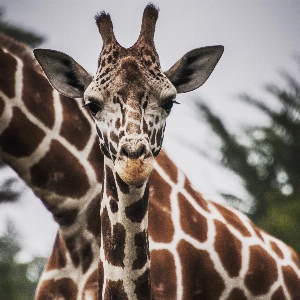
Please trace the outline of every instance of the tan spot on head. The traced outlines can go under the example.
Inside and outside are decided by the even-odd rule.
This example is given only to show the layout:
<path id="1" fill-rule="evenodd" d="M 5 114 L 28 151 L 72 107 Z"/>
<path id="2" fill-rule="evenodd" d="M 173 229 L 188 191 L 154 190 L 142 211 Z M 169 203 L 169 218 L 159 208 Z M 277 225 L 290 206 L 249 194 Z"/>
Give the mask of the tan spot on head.
<path id="1" fill-rule="evenodd" d="M 84 168 L 76 157 L 59 142 L 54 139 L 51 143 L 49 151 L 37 164 L 32 167 L 30 171 L 32 183 L 35 187 L 51 191 L 61 196 L 66 196 L 74 198 L 82 197 L 90 188 L 88 178 Z"/>
<path id="2" fill-rule="evenodd" d="M 88 158 L 89 163 L 91 164 L 96 174 L 98 182 L 102 183 L 103 181 L 103 162 L 104 158 L 103 154 L 100 149 L 99 145 L 99 141 L 98 137 L 96 137 L 95 142 L 92 148 Z"/>
<path id="3" fill-rule="evenodd" d="M 173 222 L 171 216 L 171 206 L 170 202 L 171 186 L 163 180 L 161 176 L 154 170 L 151 175 L 149 183 L 150 183 L 150 193 L 149 200 L 150 198 L 149 207 L 149 234 L 155 242 L 160 242 L 167 243 L 172 241 L 174 233 L 174 227 Z"/>
<path id="4" fill-rule="evenodd" d="M 63 109 L 63 122 L 62 122 L 60 134 L 64 137 L 73 145 L 79 150 L 83 150 L 87 143 L 90 137 L 91 133 L 91 128 L 90 124 L 75 101 L 61 95 L 61 102 Z"/>
<path id="5" fill-rule="evenodd" d="M 0 144 L 3 151 L 11 155 L 19 158 L 29 156 L 35 151 L 45 136 L 45 133 L 36 125 L 31 122 L 19 108 L 15 107 L 13 111 L 12 119 L 9 125 L 0 137 Z"/>
<path id="6" fill-rule="evenodd" d="M 1 70 L 3 70 L 0 74 L 0 89 L 7 97 L 12 98 L 15 96 L 15 74 L 17 66 L 17 63 L 16 59 L 9 54 L 4 52 L 3 49 L 0 49 L 0 60 Z"/>
<path id="7" fill-rule="evenodd" d="M 283 272 L 284 281 L 289 293 L 290 293 L 291 299 L 300 299 L 300 279 L 297 275 L 296 273 L 291 266 L 285 266 L 281 268 Z"/>
<path id="8" fill-rule="evenodd" d="M 215 249 L 219 256 L 223 266 L 226 271 L 230 277 L 234 277 L 238 276 L 242 266 L 242 245 L 241 241 L 236 238 L 222 222 L 215 220 L 216 235 L 215 240 Z"/>
<path id="9" fill-rule="evenodd" d="M 242 235 L 246 237 L 250 237 L 251 235 L 251 234 L 247 228 L 245 226 L 237 214 L 223 206 L 216 203 L 214 203 L 214 205 L 219 211 L 228 223 L 229 224 L 239 231 Z"/>
<path id="10" fill-rule="evenodd" d="M 118 156 L 115 165 L 115 170 L 123 181 L 127 184 L 136 186 L 141 184 L 145 182 L 149 177 L 153 169 L 153 161 L 154 159 L 152 155 L 148 155 L 147 157 L 143 158 L 136 158 L 138 159 L 128 157 L 128 158 L 123 155 Z"/>
<path id="11" fill-rule="evenodd" d="M 192 196 L 194 200 L 196 200 L 198 204 L 199 204 L 201 208 L 208 212 L 210 212 L 206 201 L 203 198 L 200 193 L 199 193 L 192 188 L 190 181 L 186 178 L 185 179 L 184 187 L 188 193 Z"/>
<path id="12" fill-rule="evenodd" d="M 231 291 L 231 292 L 229 296 L 226 300 L 247 300 L 247 299 L 244 293 L 241 289 L 235 288 Z"/>
<path id="13" fill-rule="evenodd" d="M 277 280 L 278 276 L 278 272 L 276 263 L 272 257 L 260 246 L 255 245 L 249 248 L 250 252 L 249 266 L 247 274 L 245 278 L 245 284 L 252 294 L 256 296 L 266 294 L 269 290 L 273 283 Z"/>
<path id="14" fill-rule="evenodd" d="M 141 133 L 140 126 L 139 124 L 131 123 L 133 122 L 128 122 L 127 127 L 126 125 L 126 130 L 127 134 L 139 134 Z"/>
<path id="15" fill-rule="evenodd" d="M 171 300 L 176 299 L 177 284 L 176 273 L 176 268 L 174 258 L 172 254 L 167 250 L 153 250 L 151 253 L 151 270 L 150 268 L 151 275 L 151 288 L 153 295 L 153 299 L 162 299 Z"/>
<path id="16" fill-rule="evenodd" d="M 36 299 L 40 300 L 59 299 L 77 299 L 77 295 L 78 291 L 77 285 L 72 279 L 68 278 L 57 279 L 59 280 L 50 279 L 52 280 L 43 281 L 36 296 Z"/>
<path id="17" fill-rule="evenodd" d="M 166 155 L 164 151 L 160 151 L 160 152 L 156 159 L 158 163 L 163 169 L 174 183 L 177 183 L 178 174 L 178 170 L 177 168 L 167 155 Z"/>
<path id="18" fill-rule="evenodd" d="M 55 119 L 54 107 L 53 96 L 53 89 L 49 83 L 46 77 L 37 72 L 33 69 L 25 65 L 23 69 L 23 100 L 26 106 L 31 113 L 40 120 L 43 124 L 49 128 L 53 127 Z M 69 98 L 70 103 L 71 102 Z"/>
<path id="19" fill-rule="evenodd" d="M 181 263 L 182 269 L 182 273 L 183 295 L 182 299 L 219 299 L 225 287 L 224 283 L 222 278 L 216 270 L 208 252 L 206 251 L 196 249 L 192 245 L 185 241 L 181 241 L 178 246 L 178 252 Z"/>
<path id="20" fill-rule="evenodd" d="M 206 218 L 194 209 L 193 207 L 183 195 L 183 194 L 179 193 L 178 196 L 180 212 L 180 221 L 182 228 L 185 232 L 186 233 L 194 238 L 200 242 L 205 242 L 207 238 L 208 228 L 207 222 Z"/>
<path id="21" fill-rule="evenodd" d="M 53 250 L 49 259 L 46 266 L 46 270 L 48 271 L 56 269 L 61 269 L 65 267 L 66 265 L 67 260 L 66 255 L 66 247 L 64 242 L 63 239 L 61 239 L 59 234 L 57 234 L 54 244 Z"/>

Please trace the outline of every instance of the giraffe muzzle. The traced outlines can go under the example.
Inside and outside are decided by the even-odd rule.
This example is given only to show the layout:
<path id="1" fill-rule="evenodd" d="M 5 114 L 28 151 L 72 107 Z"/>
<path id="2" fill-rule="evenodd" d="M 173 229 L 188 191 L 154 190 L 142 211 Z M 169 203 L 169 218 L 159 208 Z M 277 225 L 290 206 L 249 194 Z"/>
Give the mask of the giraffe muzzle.
<path id="1" fill-rule="evenodd" d="M 143 141 L 136 142 L 135 140 L 130 140 L 132 141 L 127 141 L 120 146 L 118 154 L 115 163 L 115 169 L 116 171 L 123 181 L 129 185 L 139 185 L 143 183 L 148 179 L 153 168 L 153 164 L 154 158 L 147 142 L 143 140 Z"/>

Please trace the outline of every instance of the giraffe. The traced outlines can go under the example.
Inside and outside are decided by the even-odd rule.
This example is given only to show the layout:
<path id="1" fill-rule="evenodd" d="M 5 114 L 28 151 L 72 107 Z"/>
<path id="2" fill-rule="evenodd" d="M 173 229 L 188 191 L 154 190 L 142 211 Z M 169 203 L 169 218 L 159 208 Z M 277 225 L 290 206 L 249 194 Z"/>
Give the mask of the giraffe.
<path id="1" fill-rule="evenodd" d="M 97 299 L 97 268 L 100 225 L 97 220 L 99 204 L 97 196 L 101 189 L 103 162 L 103 157 L 98 148 L 97 141 L 93 146 L 91 141 L 96 138 L 96 133 L 85 110 L 80 111 L 80 105 L 58 95 L 48 84 L 42 74 L 36 66 L 28 49 L 1 34 L 0 42 L 0 154 L 17 172 L 42 200 L 60 225 L 59 233 L 52 253 L 40 283 L 36 299 Z M 226 207 L 204 199 L 191 186 L 187 179 L 161 150 L 154 164 L 154 169 L 151 175 L 149 197 L 149 235 L 151 255 L 151 288 L 156 299 L 297 299 L 299 295 L 299 260 L 292 250 L 279 241 L 257 228 L 243 215 Z M 85 251 L 82 242 L 86 233 L 93 233 L 95 238 L 90 240 L 94 252 Z M 78 217 L 74 203 L 65 206 L 61 205 L 76 199 L 86 205 Z M 41 147 L 37 128 L 43 132 L 48 141 Z M 69 174 L 70 166 L 76 167 L 78 174 Z M 72 137 L 80 131 L 82 138 L 80 142 Z M 95 183 L 100 183 L 96 190 L 92 190 Z M 77 110 L 76 119 L 70 114 Z M 73 239 L 66 239 L 66 234 L 71 237 L 74 232 Z M 90 140 L 84 139 L 85 134 L 90 136 Z M 86 195 L 82 196 L 87 185 Z M 48 113 L 45 117 L 45 109 Z"/>
<path id="2" fill-rule="evenodd" d="M 245 216 L 230 208 L 205 199 L 192 188 L 188 180 L 160 150 L 162 143 L 166 119 L 170 113 L 177 93 L 183 93 L 197 88 L 205 82 L 223 53 L 223 46 L 215 46 L 196 49 L 189 52 L 166 72 L 162 72 L 153 41 L 158 9 L 150 3 L 144 11 L 140 36 L 135 44 L 127 50 L 117 43 L 113 31 L 112 22 L 109 15 L 103 12 L 96 16 L 96 22 L 103 40 L 103 47 L 99 57 L 96 75 L 92 76 L 68 55 L 52 50 L 35 49 L 35 55 L 52 86 L 65 96 L 72 98 L 83 98 L 95 122 L 101 150 L 104 155 L 104 176 L 100 202 L 100 221 L 101 225 L 99 245 L 98 280 L 99 299 L 300 299 L 300 264 L 298 256 L 290 247 L 258 228 Z"/>
<path id="3" fill-rule="evenodd" d="M 99 208 L 99 199 L 103 178 L 103 156 L 98 146 L 97 135 L 89 114 L 82 106 L 81 101 L 72 101 L 60 95 L 51 87 L 33 56 L 32 51 L 22 44 L 0 33 L 0 155 L 3 160 L 14 169 L 20 177 L 33 191 L 51 213 L 59 226 L 58 232 L 53 249 L 40 282 L 36 297 L 38 299 L 54 299 L 59 296 L 68 299 L 75 299 L 77 294 L 82 295 L 81 299 L 97 298 L 97 259 L 99 255 L 98 237 L 100 230 L 100 223 L 96 222 Z M 82 135 L 81 139 L 75 138 L 76 134 Z M 67 284 L 72 289 L 66 289 Z M 74 118 L 74 111 L 78 112 Z M 70 172 L 71 167 L 74 172 Z"/>

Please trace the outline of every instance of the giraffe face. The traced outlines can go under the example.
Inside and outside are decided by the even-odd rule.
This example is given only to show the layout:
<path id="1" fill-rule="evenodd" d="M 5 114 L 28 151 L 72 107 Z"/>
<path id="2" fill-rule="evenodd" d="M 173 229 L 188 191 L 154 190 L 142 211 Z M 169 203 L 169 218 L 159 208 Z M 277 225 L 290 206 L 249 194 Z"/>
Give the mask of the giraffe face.
<path id="1" fill-rule="evenodd" d="M 161 70 L 157 54 L 150 52 L 148 48 L 137 45 L 129 49 L 124 49 L 115 44 L 103 50 L 99 60 L 99 67 L 96 75 L 84 94 L 84 99 L 96 123 L 102 152 L 114 162 L 116 171 L 126 184 L 138 185 L 144 182 L 149 176 L 153 167 L 153 160 L 161 149 L 166 121 L 176 97 L 176 89 Z"/>
<path id="2" fill-rule="evenodd" d="M 110 16 L 102 12 L 96 16 L 96 22 L 103 41 L 103 48 L 98 63 L 97 73 L 94 78 L 71 57 L 58 51 L 42 49 L 35 49 L 34 54 L 52 85 L 63 95 L 73 98 L 84 98 L 86 104 L 95 120 L 103 153 L 114 162 L 116 172 L 128 185 L 141 185 L 149 176 L 153 167 L 153 159 L 159 153 L 162 143 L 166 120 L 175 101 L 176 93 L 183 93 L 191 91 L 199 87 L 207 80 L 223 53 L 224 46 L 213 46 L 194 49 L 187 53 L 166 72 L 161 71 L 159 60 L 154 44 L 155 23 L 158 17 L 158 10 L 154 5 L 148 4 L 144 11 L 140 35 L 137 41 L 132 47 L 127 49 L 119 45 L 114 35 L 112 22 Z"/>

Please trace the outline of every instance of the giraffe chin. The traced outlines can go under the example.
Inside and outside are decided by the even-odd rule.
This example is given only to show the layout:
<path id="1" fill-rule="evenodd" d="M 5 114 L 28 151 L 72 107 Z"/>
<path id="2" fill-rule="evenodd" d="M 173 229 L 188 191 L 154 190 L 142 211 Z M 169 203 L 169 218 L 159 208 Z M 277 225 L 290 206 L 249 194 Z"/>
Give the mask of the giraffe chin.
<path id="1" fill-rule="evenodd" d="M 154 160 L 153 156 L 151 156 L 145 159 L 140 158 L 136 159 L 125 158 L 123 157 L 118 157 L 115 164 L 115 170 L 118 174 L 120 177 L 126 184 L 135 186 L 143 184 L 149 177 L 153 169 L 153 164 Z"/>

